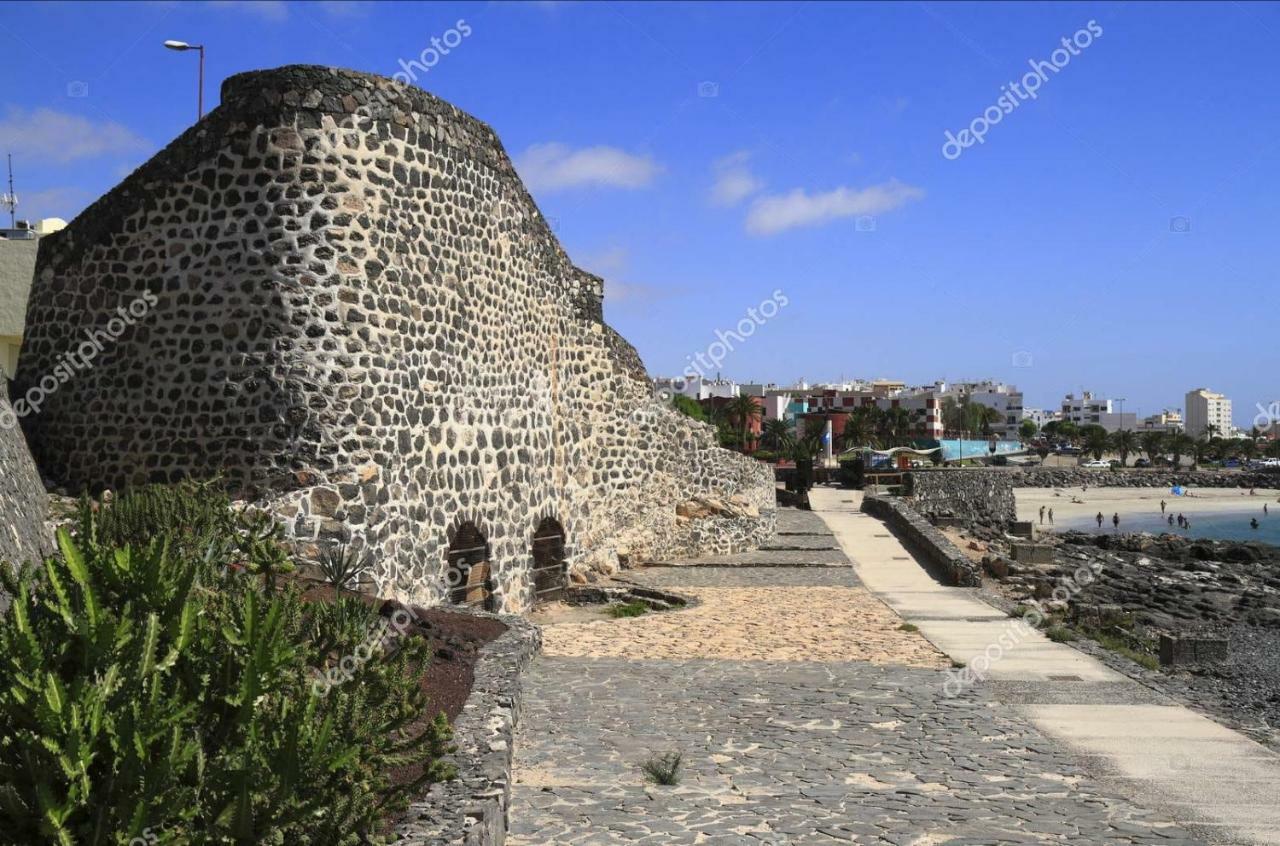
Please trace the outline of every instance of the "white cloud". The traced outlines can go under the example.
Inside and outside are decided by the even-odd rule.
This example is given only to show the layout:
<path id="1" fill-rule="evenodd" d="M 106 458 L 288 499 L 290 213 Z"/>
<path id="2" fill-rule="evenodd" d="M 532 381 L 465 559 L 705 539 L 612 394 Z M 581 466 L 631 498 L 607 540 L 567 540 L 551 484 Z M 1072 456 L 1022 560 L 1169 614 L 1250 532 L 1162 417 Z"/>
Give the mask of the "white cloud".
<path id="1" fill-rule="evenodd" d="M 151 148 L 151 144 L 123 125 L 109 120 L 97 122 L 78 115 L 43 108 L 27 111 L 11 106 L 0 121 L 0 149 L 13 153 L 15 157 L 62 163 L 114 154 L 131 154 L 147 151 Z"/>
<path id="2" fill-rule="evenodd" d="M 764 183 L 749 171 L 748 164 L 750 154 L 743 150 L 720 159 L 713 164 L 715 179 L 711 191 L 711 203 L 720 206 L 734 206 L 764 187 Z"/>
<path id="3" fill-rule="evenodd" d="M 210 0 L 209 5 L 216 8 L 247 12 L 262 19 L 272 21 L 282 21 L 288 19 L 289 13 L 287 4 L 281 0 Z"/>
<path id="4" fill-rule="evenodd" d="M 904 184 L 895 180 L 861 189 L 841 187 L 822 193 L 810 194 L 802 189 L 796 189 L 786 194 L 762 196 L 751 205 L 746 221 L 746 231 L 756 235 L 770 235 L 797 227 L 820 225 L 839 218 L 881 214 L 898 208 L 925 195 L 922 189 Z"/>
<path id="5" fill-rule="evenodd" d="M 615 147 L 597 146 L 574 150 L 563 144 L 553 142 L 532 145 L 516 158 L 515 163 L 521 177 L 531 191 L 552 191 L 583 187 L 618 187 L 632 189 L 647 186 L 662 169 L 650 156 L 631 154 Z"/>

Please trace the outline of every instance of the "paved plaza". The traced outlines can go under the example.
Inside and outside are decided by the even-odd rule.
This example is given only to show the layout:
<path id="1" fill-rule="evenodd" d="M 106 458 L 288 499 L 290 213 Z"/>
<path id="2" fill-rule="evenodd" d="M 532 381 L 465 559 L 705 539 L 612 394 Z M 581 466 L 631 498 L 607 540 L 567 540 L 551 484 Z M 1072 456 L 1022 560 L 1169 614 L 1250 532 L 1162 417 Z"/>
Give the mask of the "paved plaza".
<path id="1" fill-rule="evenodd" d="M 551 844 L 764 844 L 875 843 L 926 846 L 973 844 L 1199 844 L 1209 842 L 1175 823 L 1168 813 L 1132 799 L 1112 780 L 1100 778 L 1077 749 L 1046 734 L 1023 705 L 1005 704 L 995 693 L 1020 693 L 1023 702 L 1078 702 L 1077 685 L 1043 682 L 1044 696 L 997 681 L 970 686 L 955 697 L 943 693 L 952 660 L 868 589 L 847 557 L 840 567 L 745 566 L 736 556 L 731 566 L 657 567 L 623 573 L 628 580 L 696 597 L 696 607 L 626 619 L 547 625 L 545 651 L 527 673 L 525 709 L 517 743 L 509 842 L 515 846 Z M 802 548 L 844 553 L 820 513 L 784 512 L 779 535 L 762 556 Z M 683 755 L 680 784 L 663 787 L 646 781 L 640 767 L 646 758 L 671 752 Z"/>

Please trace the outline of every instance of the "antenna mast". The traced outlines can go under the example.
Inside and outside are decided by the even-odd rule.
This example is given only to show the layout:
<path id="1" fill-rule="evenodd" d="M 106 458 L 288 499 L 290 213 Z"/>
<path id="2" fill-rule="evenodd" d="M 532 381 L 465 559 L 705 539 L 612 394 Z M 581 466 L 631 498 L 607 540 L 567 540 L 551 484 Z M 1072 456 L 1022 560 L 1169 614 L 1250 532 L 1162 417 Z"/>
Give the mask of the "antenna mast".
<path id="1" fill-rule="evenodd" d="M 11 222 L 10 228 L 15 230 L 16 226 L 15 216 L 18 199 L 14 191 L 12 163 L 12 155 L 8 153 L 8 193 L 0 194 L 0 206 L 7 207 L 9 211 Z"/>

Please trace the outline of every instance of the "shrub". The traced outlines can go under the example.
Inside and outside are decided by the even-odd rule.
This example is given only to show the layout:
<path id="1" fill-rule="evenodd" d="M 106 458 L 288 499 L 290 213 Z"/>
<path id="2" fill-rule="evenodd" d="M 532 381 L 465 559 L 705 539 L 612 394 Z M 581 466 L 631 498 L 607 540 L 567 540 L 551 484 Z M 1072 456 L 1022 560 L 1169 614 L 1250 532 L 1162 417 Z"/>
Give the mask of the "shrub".
<path id="1" fill-rule="evenodd" d="M 1075 640 L 1075 634 L 1068 628 L 1064 626 L 1056 625 L 1049 628 L 1045 631 L 1046 636 L 1052 641 L 1056 643 L 1065 643 Z"/>
<path id="2" fill-rule="evenodd" d="M 650 609 L 646 603 L 638 600 L 625 603 L 613 604 L 608 607 L 607 612 L 611 617 L 618 618 L 628 618 L 641 616 L 647 613 Z"/>
<path id="3" fill-rule="evenodd" d="M 167 491 L 146 489 L 96 513 L 84 502 L 76 535 L 59 531 L 59 554 L 20 574 L 5 564 L 0 579 L 13 599 L 0 624 L 0 840 L 25 844 L 121 844 L 161 829 L 166 842 L 190 844 L 354 844 L 376 830 L 385 814 L 402 806 L 409 792 L 451 773 L 438 759 L 448 750 L 448 722 L 423 720 L 425 702 L 418 683 L 427 661 L 425 640 L 414 637 L 394 640 L 387 655 L 343 666 L 343 684 L 317 685 L 331 661 L 366 650 L 382 618 L 356 598 L 307 606 L 296 588 L 273 589 L 275 574 L 290 563 L 261 517 L 232 514 L 216 497 L 202 503 L 194 487 Z M 393 787 L 388 776 L 394 768 L 423 763 L 421 778 Z"/>
<path id="4" fill-rule="evenodd" d="M 659 756 L 652 756 L 641 765 L 641 769 L 649 780 L 657 784 L 667 786 L 677 785 L 680 780 L 680 769 L 682 762 L 682 752 L 670 752 Z"/>

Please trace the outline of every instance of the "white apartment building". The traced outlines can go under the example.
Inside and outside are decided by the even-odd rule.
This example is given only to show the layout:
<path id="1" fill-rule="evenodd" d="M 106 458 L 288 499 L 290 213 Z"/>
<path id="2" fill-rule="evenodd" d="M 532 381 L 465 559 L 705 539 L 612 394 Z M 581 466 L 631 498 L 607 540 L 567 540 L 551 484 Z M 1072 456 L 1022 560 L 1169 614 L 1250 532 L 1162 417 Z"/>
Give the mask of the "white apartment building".
<path id="1" fill-rule="evenodd" d="M 1210 391 L 1206 388 L 1198 388 L 1188 392 L 1185 396 L 1185 426 L 1187 434 L 1197 438 L 1201 437 L 1209 426 L 1213 426 L 1216 436 L 1229 437 L 1233 430 L 1231 400 L 1224 395 Z"/>
<path id="2" fill-rule="evenodd" d="M 1098 425 L 1110 432 L 1122 430 L 1134 430 L 1138 427 L 1135 413 L 1117 413 L 1112 410 L 1112 400 L 1094 396 L 1092 392 L 1084 391 L 1079 398 L 1072 394 L 1067 394 L 1062 402 L 1061 419 L 1079 426 Z"/>

